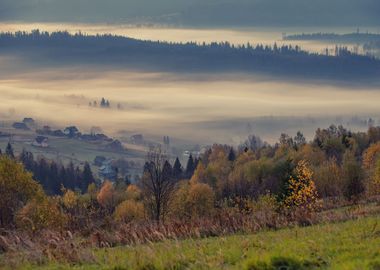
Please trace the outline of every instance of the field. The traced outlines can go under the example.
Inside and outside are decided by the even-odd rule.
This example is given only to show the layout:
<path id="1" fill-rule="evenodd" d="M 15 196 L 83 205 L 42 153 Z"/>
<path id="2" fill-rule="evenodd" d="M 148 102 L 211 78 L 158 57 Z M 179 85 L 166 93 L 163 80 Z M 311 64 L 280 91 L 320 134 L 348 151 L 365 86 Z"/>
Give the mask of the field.
<path id="1" fill-rule="evenodd" d="M 237 269 L 257 270 L 278 269 L 369 269 L 373 270 L 380 269 L 380 217 L 368 217 L 342 223 L 335 223 L 299 228 L 292 228 L 275 231 L 267 231 L 252 235 L 240 235 L 196 240 L 166 241 L 131 247 L 122 247 L 103 249 L 97 249 L 89 251 L 83 264 L 73 265 L 55 262 L 36 266 L 24 264 L 21 268 L 26 269 L 124 269 Z"/>
<path id="2" fill-rule="evenodd" d="M 49 136 L 49 147 L 45 148 L 35 147 L 31 145 L 37 135 L 34 131 L 25 131 L 1 127 L 0 132 L 12 134 L 12 146 L 17 155 L 24 149 L 33 153 L 34 157 L 42 156 L 51 160 L 58 160 L 67 165 L 71 161 L 76 165 L 83 165 L 87 160 L 91 165 L 97 155 L 112 159 L 118 159 L 123 158 L 129 161 L 135 161 L 136 163 L 143 164 L 146 150 L 144 146 L 123 143 L 127 150 L 125 153 L 121 153 L 107 150 L 103 147 L 105 143 L 99 142 L 92 142 L 75 139 L 71 139 L 63 137 L 59 137 Z M 0 150 L 5 151 L 6 146 L 9 141 L 9 137 L 0 137 Z M 139 170 L 134 171 L 132 169 L 129 173 L 140 174 Z M 92 166 L 94 173 L 97 173 L 97 167 Z"/>

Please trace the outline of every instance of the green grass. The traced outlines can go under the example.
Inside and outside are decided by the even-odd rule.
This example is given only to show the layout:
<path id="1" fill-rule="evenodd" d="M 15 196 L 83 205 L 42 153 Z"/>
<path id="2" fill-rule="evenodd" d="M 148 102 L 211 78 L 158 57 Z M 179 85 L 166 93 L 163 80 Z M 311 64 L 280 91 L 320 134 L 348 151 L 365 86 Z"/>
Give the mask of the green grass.
<path id="1" fill-rule="evenodd" d="M 132 247 L 123 247 L 104 249 L 97 249 L 92 251 L 95 260 L 93 263 L 78 265 L 68 265 L 56 263 L 51 263 L 43 267 L 39 266 L 38 269 L 112 269 L 116 270 L 131 269 L 226 269 L 268 270 L 277 269 L 351 269 L 355 270 L 368 269 L 375 270 L 380 268 L 380 217 L 371 217 L 342 223 L 319 225 L 311 227 L 286 229 L 277 231 L 262 232 L 254 235 L 241 235 L 195 240 L 169 241 Z M 32 265 L 23 269 L 35 269 Z"/>

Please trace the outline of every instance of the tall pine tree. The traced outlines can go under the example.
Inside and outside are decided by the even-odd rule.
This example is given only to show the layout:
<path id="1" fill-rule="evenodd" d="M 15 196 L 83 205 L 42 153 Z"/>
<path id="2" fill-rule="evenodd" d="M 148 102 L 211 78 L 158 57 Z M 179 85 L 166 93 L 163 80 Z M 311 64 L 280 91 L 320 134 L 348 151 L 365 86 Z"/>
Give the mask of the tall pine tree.
<path id="1" fill-rule="evenodd" d="M 185 175 L 187 179 L 190 179 L 194 173 L 195 169 L 195 165 L 194 160 L 191 154 L 190 154 L 187 164 L 186 168 L 186 172 L 185 174 L 187 175 Z"/>
<path id="2" fill-rule="evenodd" d="M 12 146 L 10 142 L 7 144 L 6 151 L 7 152 L 5 152 L 8 157 L 13 159 L 15 158 L 14 153 L 13 147 Z"/>
<path id="3" fill-rule="evenodd" d="M 180 180 L 183 176 L 183 171 L 182 166 L 178 158 L 179 157 L 177 157 L 173 166 L 173 175 L 176 180 Z"/>

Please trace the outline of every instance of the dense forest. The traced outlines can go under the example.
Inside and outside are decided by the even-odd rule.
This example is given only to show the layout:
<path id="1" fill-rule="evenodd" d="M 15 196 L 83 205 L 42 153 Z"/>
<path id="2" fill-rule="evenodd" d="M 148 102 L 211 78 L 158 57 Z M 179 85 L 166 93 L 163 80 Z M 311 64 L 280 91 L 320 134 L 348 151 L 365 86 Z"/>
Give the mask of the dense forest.
<path id="1" fill-rule="evenodd" d="M 66 32 L 59 32 L 49 33 L 36 30 L 29 33 L 25 32 L 7 33 L 0 34 L 1 54 L 14 54 L 20 56 L 34 64 L 53 66 L 75 64 L 95 64 L 110 65 L 114 67 L 123 67 L 137 70 L 181 72 L 245 72 L 251 74 L 263 74 L 289 78 L 316 79 L 329 79 L 339 81 L 355 81 L 362 79 L 366 82 L 378 80 L 378 76 L 380 72 L 380 61 L 372 57 L 354 54 L 344 47 L 337 48 L 336 55 L 332 56 L 305 52 L 298 46 L 281 46 L 253 45 L 249 44 L 238 46 L 233 45 L 227 42 L 206 44 L 186 43 L 175 43 L 147 41 L 138 40 L 120 36 L 106 35 L 86 35 L 79 33 L 73 35 Z"/>

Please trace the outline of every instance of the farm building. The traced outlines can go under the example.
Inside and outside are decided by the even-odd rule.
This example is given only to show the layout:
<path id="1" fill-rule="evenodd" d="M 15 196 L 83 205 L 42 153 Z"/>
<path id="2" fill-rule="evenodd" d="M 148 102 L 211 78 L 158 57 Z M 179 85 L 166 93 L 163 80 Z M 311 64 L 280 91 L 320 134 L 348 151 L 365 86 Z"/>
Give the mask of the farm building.
<path id="1" fill-rule="evenodd" d="M 33 146 L 46 148 L 49 147 L 48 140 L 48 138 L 44 136 L 38 136 L 34 139 L 36 140 L 32 143 Z"/>

